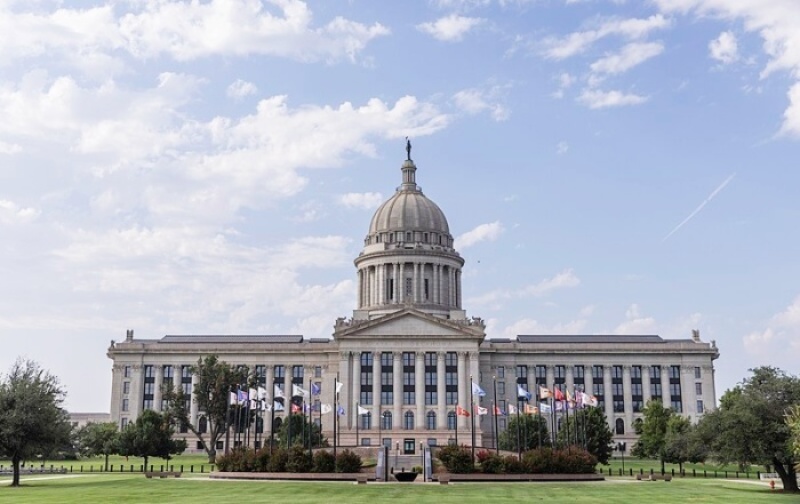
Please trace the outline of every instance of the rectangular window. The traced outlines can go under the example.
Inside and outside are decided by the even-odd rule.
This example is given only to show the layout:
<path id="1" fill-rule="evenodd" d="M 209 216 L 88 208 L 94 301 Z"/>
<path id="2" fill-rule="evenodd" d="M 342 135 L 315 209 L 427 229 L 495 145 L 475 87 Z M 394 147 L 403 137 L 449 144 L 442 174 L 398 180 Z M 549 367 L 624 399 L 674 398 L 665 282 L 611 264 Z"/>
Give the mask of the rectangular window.
<path id="1" fill-rule="evenodd" d="M 583 383 L 584 377 L 584 366 L 580 365 L 576 365 L 573 369 L 573 375 L 575 380 L 579 380 Z"/>
<path id="2" fill-rule="evenodd" d="M 163 367 L 163 378 L 165 381 L 168 380 L 172 380 L 173 376 L 173 366 L 171 365 L 166 365 L 164 366 Z"/>
<path id="3" fill-rule="evenodd" d="M 659 366 L 651 366 L 650 371 L 650 375 L 651 381 L 654 380 L 660 380 L 661 378 L 661 367 Z"/>
<path id="4" fill-rule="evenodd" d="M 617 379 L 621 380 L 623 376 L 623 373 L 622 366 L 616 365 L 612 367 L 612 380 Z"/>
<path id="5" fill-rule="evenodd" d="M 128 425 L 128 418 L 122 418 L 121 421 L 121 429 L 125 429 Z"/>
<path id="6" fill-rule="evenodd" d="M 660 399 L 662 395 L 662 386 L 660 382 L 655 382 L 657 383 L 651 383 L 650 388 L 650 395 L 654 398 L 658 398 Z"/>
<path id="7" fill-rule="evenodd" d="M 151 365 L 148 365 L 144 366 L 144 376 L 146 379 L 149 378 L 154 378 L 154 367 Z"/>
<path id="8" fill-rule="evenodd" d="M 695 375 L 695 379 L 701 379 L 701 368 L 699 367 L 695 367 L 694 369 Z"/>
<path id="9" fill-rule="evenodd" d="M 302 380 L 304 377 L 304 367 L 299 365 L 294 365 L 296 366 L 292 366 L 292 371 L 293 383 L 298 379 L 300 379 L 300 383 L 302 384 Z"/>
<path id="10" fill-rule="evenodd" d="M 680 400 L 672 400 L 671 403 L 671 407 L 675 413 L 682 413 L 682 404 Z"/>
<path id="11" fill-rule="evenodd" d="M 314 371 L 314 377 L 317 378 L 321 378 L 322 376 L 322 367 L 320 366 L 315 366 Z"/>
<path id="12" fill-rule="evenodd" d="M 697 400 L 696 405 L 697 409 L 697 413 L 700 414 L 704 413 L 704 405 L 702 400 Z"/>
<path id="13" fill-rule="evenodd" d="M 503 431 L 506 430 L 506 420 L 505 418 L 501 418 L 497 420 L 499 425 L 498 429 L 499 431 Z"/>
<path id="14" fill-rule="evenodd" d="M 670 366 L 669 373 L 669 378 L 672 379 L 679 379 L 680 377 L 680 366 Z"/>
<path id="15" fill-rule="evenodd" d="M 275 366 L 274 367 L 274 380 L 279 381 L 283 382 L 285 378 L 285 367 L 282 365 L 277 365 Z"/>
<path id="16" fill-rule="evenodd" d="M 505 376 L 505 367 L 503 366 L 498 366 L 496 369 L 496 374 L 497 378 L 504 378 Z"/>
<path id="17" fill-rule="evenodd" d="M 602 381 L 604 376 L 603 367 L 604 366 L 599 365 L 595 365 L 593 366 L 592 367 L 592 376 L 594 380 L 598 380 L 598 379 Z"/>
<path id="18" fill-rule="evenodd" d="M 438 381 L 437 370 L 437 354 L 434 352 L 426 352 L 424 355 L 424 363 L 425 399 L 425 405 L 433 405 L 437 404 L 438 400 L 437 379 Z"/>
<path id="19" fill-rule="evenodd" d="M 123 412 L 128 412 L 129 410 L 129 398 L 128 400 L 127 398 L 122 400 L 122 404 L 121 409 Z"/>
<path id="20" fill-rule="evenodd" d="M 411 296 L 412 294 L 412 279 L 410 278 L 406 278 L 405 287 L 405 292 L 406 296 Z"/>
<path id="21" fill-rule="evenodd" d="M 125 381 L 124 383 L 123 381 L 123 394 L 129 394 L 130 392 L 130 383 L 129 381 Z"/>
<path id="22" fill-rule="evenodd" d="M 518 365 L 516 366 L 518 381 L 518 383 L 527 383 L 527 381 L 528 369 L 526 365 Z"/>
<path id="23" fill-rule="evenodd" d="M 634 379 L 641 379 L 642 377 L 642 370 L 641 366 L 632 366 L 631 369 L 631 378 Z"/>
<path id="24" fill-rule="evenodd" d="M 498 394 L 502 396 L 503 395 L 505 395 L 505 382 L 500 381 L 502 382 L 497 382 L 498 390 Z"/>
<path id="25" fill-rule="evenodd" d="M 696 391 L 696 395 L 701 396 L 702 394 L 702 383 L 696 383 L 695 385 Z"/>
<path id="26" fill-rule="evenodd" d="M 123 371 L 123 377 L 126 378 L 130 378 L 131 376 L 131 366 L 124 366 Z"/>
<path id="27" fill-rule="evenodd" d="M 429 299 L 429 281 L 428 279 L 424 279 L 424 299 L 427 300 Z"/>

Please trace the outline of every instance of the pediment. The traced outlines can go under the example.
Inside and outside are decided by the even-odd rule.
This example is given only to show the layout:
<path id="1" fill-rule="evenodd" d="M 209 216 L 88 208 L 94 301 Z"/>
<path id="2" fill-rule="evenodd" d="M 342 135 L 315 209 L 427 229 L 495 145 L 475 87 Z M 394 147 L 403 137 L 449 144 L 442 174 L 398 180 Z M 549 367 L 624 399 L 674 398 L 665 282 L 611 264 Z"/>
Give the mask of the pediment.
<path id="1" fill-rule="evenodd" d="M 387 315 L 373 320 L 345 322 L 338 326 L 335 335 L 335 339 L 388 338 L 423 338 L 427 339 L 436 338 L 481 339 L 485 336 L 483 326 L 469 321 L 453 321 L 436 317 L 413 309 L 409 309 Z"/>

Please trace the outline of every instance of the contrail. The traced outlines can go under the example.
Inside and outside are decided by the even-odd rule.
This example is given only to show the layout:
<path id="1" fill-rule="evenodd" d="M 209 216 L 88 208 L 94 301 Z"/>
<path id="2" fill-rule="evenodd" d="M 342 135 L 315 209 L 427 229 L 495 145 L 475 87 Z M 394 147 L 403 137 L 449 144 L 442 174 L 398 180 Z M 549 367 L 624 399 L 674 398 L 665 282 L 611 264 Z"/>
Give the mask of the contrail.
<path id="1" fill-rule="evenodd" d="M 680 223 L 662 239 L 662 243 L 666 241 L 670 237 L 702 210 L 719 192 L 723 190 L 730 181 L 736 176 L 736 172 L 734 172 L 703 201 L 691 214 Z"/>

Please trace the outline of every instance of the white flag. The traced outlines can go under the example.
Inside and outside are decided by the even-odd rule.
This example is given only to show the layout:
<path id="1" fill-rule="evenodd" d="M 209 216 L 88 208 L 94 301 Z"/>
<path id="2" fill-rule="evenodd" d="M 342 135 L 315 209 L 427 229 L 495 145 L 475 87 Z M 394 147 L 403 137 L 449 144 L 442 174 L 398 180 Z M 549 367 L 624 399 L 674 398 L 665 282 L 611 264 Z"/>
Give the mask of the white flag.
<path id="1" fill-rule="evenodd" d="M 305 398 L 309 397 L 309 392 L 301 387 L 295 384 L 293 384 L 292 389 L 292 395 L 295 396 L 301 396 Z"/>
<path id="2" fill-rule="evenodd" d="M 358 415 L 362 415 L 370 413 L 369 412 L 369 410 L 359 405 L 357 407 L 357 411 Z"/>
<path id="3" fill-rule="evenodd" d="M 274 385 L 274 396 L 276 399 L 279 398 L 285 398 L 285 396 L 282 389 L 277 385 L 278 384 Z"/>
<path id="4" fill-rule="evenodd" d="M 327 414 L 331 412 L 332 410 L 332 406 L 329 404 L 321 404 L 320 406 L 320 410 L 321 414 Z"/>
<path id="5" fill-rule="evenodd" d="M 510 414 L 514 414 L 518 413 L 518 408 L 513 405 L 509 404 L 508 407 L 508 413 Z"/>
<path id="6" fill-rule="evenodd" d="M 484 407 L 476 406 L 478 416 L 488 415 L 488 409 Z"/>
<path id="7" fill-rule="evenodd" d="M 481 396 L 481 397 L 486 395 L 485 391 L 477 384 L 473 381 L 471 382 L 472 388 L 472 394 L 475 395 Z"/>
<path id="8" fill-rule="evenodd" d="M 335 384 L 335 393 L 338 394 L 340 393 L 342 386 L 343 388 L 343 383 L 341 382 L 336 381 Z"/>
<path id="9" fill-rule="evenodd" d="M 262 401 L 270 399 L 266 389 L 262 387 L 258 387 L 257 392 L 257 396 L 258 400 Z"/>
<path id="10" fill-rule="evenodd" d="M 257 400 L 258 398 L 258 392 L 257 390 L 253 388 L 249 388 L 248 392 L 248 396 L 250 399 L 251 400 Z"/>
<path id="11" fill-rule="evenodd" d="M 234 405 L 238 403 L 237 399 L 238 397 L 236 392 L 230 392 L 229 400 L 231 405 Z"/>

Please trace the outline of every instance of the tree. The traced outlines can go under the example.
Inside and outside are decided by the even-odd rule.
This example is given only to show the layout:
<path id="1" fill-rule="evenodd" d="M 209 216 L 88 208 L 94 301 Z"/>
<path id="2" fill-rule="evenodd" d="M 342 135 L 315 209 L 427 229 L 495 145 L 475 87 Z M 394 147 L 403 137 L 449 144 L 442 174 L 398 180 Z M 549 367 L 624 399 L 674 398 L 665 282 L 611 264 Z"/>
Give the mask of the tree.
<path id="1" fill-rule="evenodd" d="M 700 439 L 698 429 L 692 425 L 690 419 L 676 415 L 673 415 L 669 420 L 667 426 L 667 432 L 665 438 L 665 461 L 679 464 L 679 469 L 682 473 L 684 462 L 690 462 L 694 463 L 703 462 L 707 457 L 707 449 L 705 443 Z"/>
<path id="2" fill-rule="evenodd" d="M 499 447 L 503 450 L 519 451 L 518 438 L 522 448 L 522 452 L 539 447 L 539 441 L 541 438 L 542 446 L 550 446 L 550 438 L 546 418 L 538 415 L 529 415 L 512 416 L 508 423 L 507 429 L 499 434 Z M 518 435 L 518 425 L 519 427 L 519 438 Z"/>
<path id="3" fill-rule="evenodd" d="M 666 452 L 666 440 L 668 423 L 675 413 L 671 409 L 664 407 L 661 401 L 657 400 L 650 400 L 643 410 L 643 421 L 635 426 L 639 439 L 632 449 L 632 455 L 644 458 L 655 458 L 661 461 L 661 473 L 665 472 Z"/>
<path id="4" fill-rule="evenodd" d="M 118 453 L 119 449 L 119 432 L 115 423 L 110 422 L 104 423 L 89 423 L 80 429 L 78 433 L 78 442 L 81 448 L 81 454 L 88 456 L 104 456 L 105 460 L 105 471 L 109 470 L 109 455 Z"/>
<path id="5" fill-rule="evenodd" d="M 791 446 L 791 431 L 785 415 L 800 404 L 800 379 L 773 367 L 762 367 L 751 370 L 752 376 L 733 389 L 725 393 L 721 399 L 719 409 L 705 414 L 699 425 L 703 439 L 708 443 L 711 455 L 723 463 L 738 463 L 741 467 L 755 464 L 772 466 L 781 478 L 785 491 L 798 492 L 797 473 L 795 466 L 798 460 Z"/>
<path id="6" fill-rule="evenodd" d="M 792 448 L 795 456 L 800 458 L 800 405 L 795 405 L 789 408 L 786 415 L 786 420 L 792 434 Z"/>
<path id="7" fill-rule="evenodd" d="M 190 399 L 180 387 L 164 390 L 162 397 L 170 404 L 168 414 L 171 421 L 182 430 L 188 430 L 194 434 L 201 443 L 208 456 L 209 463 L 214 463 L 216 456 L 216 445 L 228 428 L 228 412 L 229 394 L 235 385 L 248 383 L 247 369 L 237 369 L 221 360 L 215 355 L 201 357 L 191 371 L 197 378 L 192 394 L 200 412 L 206 419 L 206 431 L 202 432 L 190 419 Z"/>
<path id="8" fill-rule="evenodd" d="M 579 446 L 586 442 L 586 450 L 594 456 L 598 462 L 607 465 L 612 453 L 612 447 L 613 434 L 608 425 L 608 421 L 602 408 L 592 407 L 587 407 L 570 416 L 568 421 L 564 421 L 558 434 L 558 438 L 562 444 L 573 444 L 577 432 Z M 570 440 L 567 439 L 567 425 L 570 433 Z"/>
<path id="9" fill-rule="evenodd" d="M 12 367 L 8 376 L 4 378 L 0 377 L 0 455 L 10 457 L 13 469 L 12 486 L 19 486 L 20 464 L 23 460 L 51 452 L 56 448 L 69 442 L 72 429 L 67 412 L 61 406 L 65 397 L 65 393 L 56 377 L 41 369 L 34 361 L 18 360 Z"/>
<path id="10" fill-rule="evenodd" d="M 162 415 L 152 410 L 145 410 L 134 422 L 129 424 L 119 435 L 119 453 L 124 456 L 143 457 L 146 469 L 149 457 L 157 457 L 169 460 L 172 455 L 182 453 L 186 448 L 186 441 L 182 439 L 177 440 L 173 439 L 174 429 L 166 415 Z"/>
<path id="11" fill-rule="evenodd" d="M 318 446 L 327 442 L 322 435 L 319 426 L 313 423 L 309 417 L 298 414 L 291 414 L 282 422 L 280 427 L 276 434 L 279 446 L 285 446 L 287 442 L 289 433 L 289 426 L 291 426 L 291 445 L 298 445 L 308 441 L 309 431 L 311 435 L 312 446 Z"/>

